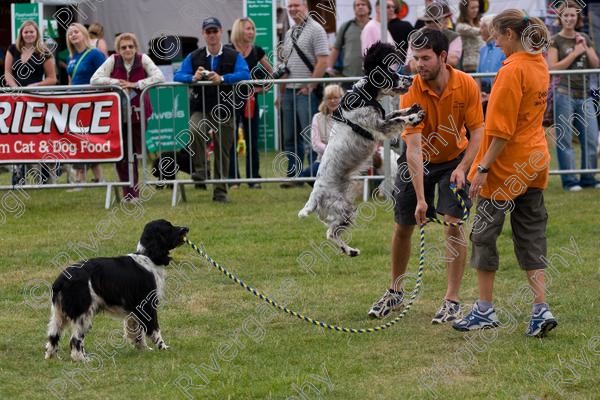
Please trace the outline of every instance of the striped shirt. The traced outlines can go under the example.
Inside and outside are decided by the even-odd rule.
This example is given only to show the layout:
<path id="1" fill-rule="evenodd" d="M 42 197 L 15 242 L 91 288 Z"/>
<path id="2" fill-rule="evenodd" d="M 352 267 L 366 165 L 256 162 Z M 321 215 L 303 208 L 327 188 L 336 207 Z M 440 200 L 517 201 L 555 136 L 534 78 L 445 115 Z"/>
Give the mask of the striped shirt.
<path id="1" fill-rule="evenodd" d="M 289 70 L 288 79 L 307 78 L 312 78 L 312 73 L 302 60 L 293 46 L 292 35 L 296 38 L 297 45 L 308 59 L 314 68 L 316 64 L 317 56 L 329 56 L 329 45 L 327 35 L 325 29 L 311 17 L 307 17 L 302 24 L 296 25 L 286 33 L 284 41 L 282 54 Z M 307 84 L 296 83 L 285 85 L 289 88 L 298 88 Z"/>

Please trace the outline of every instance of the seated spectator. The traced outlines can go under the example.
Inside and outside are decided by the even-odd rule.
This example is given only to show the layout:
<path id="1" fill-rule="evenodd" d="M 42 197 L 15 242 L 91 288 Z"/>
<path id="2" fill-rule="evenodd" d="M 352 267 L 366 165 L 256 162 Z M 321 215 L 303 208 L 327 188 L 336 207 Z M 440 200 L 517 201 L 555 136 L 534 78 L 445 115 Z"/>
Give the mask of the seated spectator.
<path id="1" fill-rule="evenodd" d="M 554 107 L 556 146 L 560 171 L 576 169 L 575 154 L 573 147 L 573 133 L 578 137 L 581 148 L 581 169 L 597 169 L 598 124 L 596 116 L 596 106 L 591 96 L 589 84 L 587 84 L 585 75 L 563 75 L 559 77 L 559 82 L 554 94 Z M 550 47 L 548 51 L 548 62 L 550 70 L 578 70 L 599 68 L 600 61 L 589 36 L 574 30 L 582 17 L 582 9 L 578 2 L 569 0 L 559 11 L 559 22 L 562 28 L 560 32 L 552 37 Z M 573 174 L 561 174 L 562 185 L 565 190 L 572 191 L 580 191 L 584 187 L 594 187 L 600 189 L 600 184 L 593 173 L 583 173 L 579 179 Z"/>
<path id="2" fill-rule="evenodd" d="M 376 0 L 375 7 L 376 14 L 375 19 L 370 20 L 363 29 L 360 36 L 361 42 L 361 54 L 365 54 L 366 50 L 377 41 L 384 41 L 381 37 L 381 21 L 380 0 Z M 386 16 L 388 24 L 395 16 L 396 4 L 394 0 L 386 0 Z M 386 42 L 394 44 L 393 39 L 388 29 Z"/>
<path id="3" fill-rule="evenodd" d="M 202 25 L 203 39 L 207 45 L 191 53 L 184 59 L 180 68 L 175 74 L 174 81 L 189 83 L 201 81 L 209 81 L 213 85 L 193 87 L 190 108 L 192 114 L 190 120 L 190 130 L 193 135 L 190 145 L 192 156 L 193 171 L 191 175 L 192 179 L 197 182 L 197 188 L 204 189 L 209 167 L 206 157 L 206 150 L 207 142 L 210 137 L 209 128 L 216 131 L 214 137 L 214 179 L 224 179 L 228 177 L 229 171 L 229 154 L 235 137 L 234 112 L 231 101 L 227 101 L 232 93 L 232 85 L 241 81 L 250 79 L 250 73 L 246 61 L 235 49 L 228 46 L 223 46 L 221 42 L 222 28 L 221 22 L 216 18 L 212 17 L 204 20 Z M 224 203 L 229 202 L 227 195 L 227 184 L 218 182 L 214 185 L 213 196 L 213 201 Z"/>
<path id="4" fill-rule="evenodd" d="M 329 56 L 327 72 L 331 75 L 341 75 L 347 77 L 363 76 L 362 69 L 363 56 L 361 50 L 361 34 L 363 29 L 370 20 L 371 5 L 369 0 L 355 0 L 353 6 L 355 18 L 342 24 L 338 30 L 335 43 Z M 342 57 L 341 68 L 338 72 L 334 69 L 341 54 Z M 350 86 L 353 84 L 349 82 L 344 84 Z"/>
<path id="5" fill-rule="evenodd" d="M 496 46 L 496 43 L 491 33 L 492 22 L 495 15 L 484 15 L 480 21 L 480 28 L 482 40 L 486 43 L 479 49 L 479 59 L 476 72 L 481 73 L 490 72 L 498 72 L 502 64 L 506 57 L 501 48 Z M 490 78 L 480 78 L 479 81 L 483 107 L 485 116 L 488 100 L 494 78 L 488 77 Z"/>
<path id="6" fill-rule="evenodd" d="M 133 152 L 137 155 L 142 154 L 142 143 L 140 97 L 142 90 L 149 85 L 162 82 L 165 80 L 162 72 L 146 54 L 139 53 L 139 43 L 134 33 L 122 33 L 115 39 L 115 48 L 118 53 L 109 57 L 94 74 L 91 79 L 91 85 L 119 85 L 128 92 L 132 113 L 131 119 L 132 125 L 132 136 Z M 124 158 L 116 164 L 117 173 L 121 182 L 129 182 L 128 145 L 127 138 L 124 138 L 123 147 Z M 128 201 L 137 201 L 139 197 L 138 187 L 123 187 L 124 198 Z M 148 93 L 145 94 L 144 99 L 145 116 L 147 120 L 152 110 Z M 134 159 L 133 170 L 134 186 L 138 185 L 138 170 L 137 159 Z"/>
<path id="7" fill-rule="evenodd" d="M 448 5 L 448 2 L 445 0 L 424 0 L 424 8 L 426 8 L 431 5 L 435 3 Z M 418 18 L 417 19 L 413 28 L 417 30 L 422 28 L 425 27 L 425 21 L 422 16 Z M 444 27 L 447 29 L 455 31 L 455 27 L 451 17 L 445 19 L 444 23 Z"/>
<path id="8" fill-rule="evenodd" d="M 449 48 L 446 63 L 455 68 L 460 68 L 460 63 L 463 51 L 462 46 L 462 40 L 459 34 L 446 28 L 447 22 L 450 18 L 452 13 L 449 7 L 444 3 L 433 3 L 425 9 L 424 15 L 420 18 L 425 21 L 425 27 L 433 29 L 440 30 L 448 40 L 449 44 Z M 412 56 L 412 49 L 409 48 L 407 56 L 407 63 L 411 72 L 416 73 L 416 64 Z"/>
<path id="9" fill-rule="evenodd" d="M 481 15 L 479 11 L 479 0 L 469 0 L 459 2 L 459 8 L 460 12 L 456 26 L 456 32 L 460 34 L 463 46 L 462 65 L 463 72 L 472 73 L 476 71 L 479 58 L 479 50 L 484 43 L 480 31 L 480 21 Z"/>
<path id="10" fill-rule="evenodd" d="M 299 177 L 313 177 L 317 175 L 318 169 L 329 139 L 332 134 L 331 130 L 334 124 L 333 113 L 339 104 L 344 94 L 343 88 L 337 84 L 329 84 L 324 89 L 324 95 L 321 103 L 318 108 L 319 112 L 313 116 L 311 127 L 311 142 L 312 148 L 317 154 L 316 160 L 307 168 L 300 173 Z M 289 188 L 297 186 L 290 182 L 285 182 L 280 186 L 284 188 Z"/>

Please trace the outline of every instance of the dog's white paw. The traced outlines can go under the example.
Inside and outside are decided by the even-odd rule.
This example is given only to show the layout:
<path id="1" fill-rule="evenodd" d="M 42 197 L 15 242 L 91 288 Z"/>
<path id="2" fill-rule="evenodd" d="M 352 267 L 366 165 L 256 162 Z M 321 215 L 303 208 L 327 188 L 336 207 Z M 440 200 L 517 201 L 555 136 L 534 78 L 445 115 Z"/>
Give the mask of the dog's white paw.
<path id="1" fill-rule="evenodd" d="M 162 342 L 158 344 L 158 349 L 161 350 L 165 350 L 169 349 L 169 346 L 165 344 L 167 343 Z"/>
<path id="2" fill-rule="evenodd" d="M 360 250 L 358 249 L 353 248 L 349 248 L 347 254 L 351 257 L 355 257 L 359 255 L 360 255 Z"/>
<path id="3" fill-rule="evenodd" d="M 309 213 L 309 211 L 305 208 L 303 208 L 303 209 L 299 211 L 298 216 L 300 218 L 304 218 L 308 217 Z"/>
<path id="4" fill-rule="evenodd" d="M 84 352 L 74 350 L 74 351 L 71 352 L 71 359 L 76 362 L 82 362 L 88 360 L 88 358 Z"/>
<path id="5" fill-rule="evenodd" d="M 407 117 L 407 122 L 411 125 L 416 125 L 421 122 L 425 118 L 426 114 L 424 110 L 422 110 L 418 112 Z"/>

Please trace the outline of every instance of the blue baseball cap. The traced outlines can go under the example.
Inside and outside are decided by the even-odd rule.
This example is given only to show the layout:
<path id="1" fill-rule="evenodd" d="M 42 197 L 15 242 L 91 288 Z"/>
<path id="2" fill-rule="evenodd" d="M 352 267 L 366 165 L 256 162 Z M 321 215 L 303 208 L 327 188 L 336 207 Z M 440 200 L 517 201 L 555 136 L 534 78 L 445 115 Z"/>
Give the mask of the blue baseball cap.
<path id="1" fill-rule="evenodd" d="M 223 27 L 218 19 L 214 17 L 211 17 L 204 20 L 202 26 L 203 31 L 210 28 L 216 28 L 220 29 Z"/>

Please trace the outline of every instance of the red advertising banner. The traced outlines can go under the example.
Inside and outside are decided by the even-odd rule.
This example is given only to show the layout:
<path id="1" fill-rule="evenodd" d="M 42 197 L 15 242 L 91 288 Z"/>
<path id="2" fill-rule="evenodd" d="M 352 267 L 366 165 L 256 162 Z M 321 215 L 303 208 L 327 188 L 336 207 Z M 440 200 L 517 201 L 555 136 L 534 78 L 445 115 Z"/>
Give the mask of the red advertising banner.
<path id="1" fill-rule="evenodd" d="M 123 158 L 123 139 L 121 110 L 119 95 L 114 93 L 67 94 L 63 95 L 37 95 L 8 93 L 0 95 L 0 163 L 26 163 L 53 160 L 63 162 L 105 162 L 118 161 Z"/>

